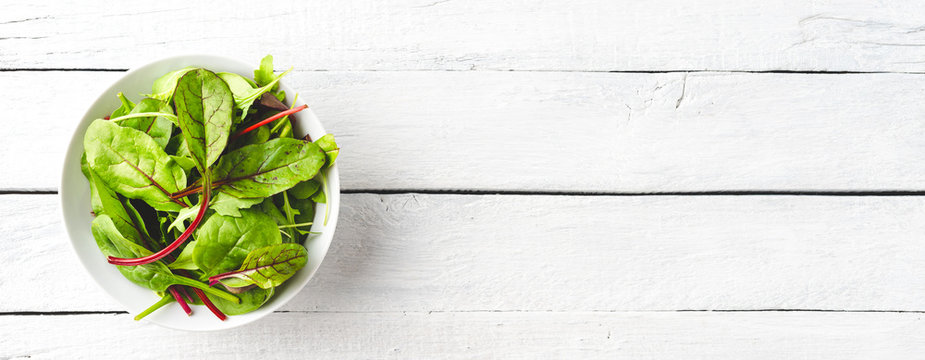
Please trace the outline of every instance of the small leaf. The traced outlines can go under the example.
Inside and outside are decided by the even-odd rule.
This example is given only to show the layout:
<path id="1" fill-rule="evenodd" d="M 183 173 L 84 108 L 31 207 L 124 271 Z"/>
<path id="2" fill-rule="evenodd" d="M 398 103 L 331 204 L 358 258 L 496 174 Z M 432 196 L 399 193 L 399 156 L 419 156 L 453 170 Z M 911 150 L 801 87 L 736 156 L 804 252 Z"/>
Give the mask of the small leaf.
<path id="1" fill-rule="evenodd" d="M 277 85 L 280 79 L 290 71 L 286 71 L 278 76 L 275 76 L 272 81 L 258 88 L 254 88 L 246 78 L 237 74 L 223 72 L 216 74 L 227 83 L 233 95 L 236 108 L 242 111 L 242 118 L 246 116 L 252 104 L 264 94 L 270 91 L 273 87 Z"/>
<path id="2" fill-rule="evenodd" d="M 258 86 L 265 86 L 273 82 L 274 78 L 273 67 L 273 55 L 267 55 L 261 60 L 259 68 L 254 71 L 254 79 Z M 275 87 L 269 90 L 276 90 Z"/>
<path id="3" fill-rule="evenodd" d="M 131 112 L 136 105 L 124 96 L 123 92 L 119 92 L 116 96 L 120 99 L 121 106 L 112 113 L 111 112 L 110 118 L 116 118 L 127 114 Z"/>
<path id="4" fill-rule="evenodd" d="M 144 96 L 146 96 L 160 100 L 168 103 L 171 101 L 179 79 L 188 72 L 194 69 L 193 67 L 186 67 L 182 69 L 170 72 L 155 80 L 152 89 L 152 93 Z"/>
<path id="5" fill-rule="evenodd" d="M 326 153 L 327 159 L 325 167 L 329 167 L 333 165 L 339 153 L 339 149 L 334 139 L 333 135 L 327 134 L 313 142 L 316 144 Z"/>
<path id="6" fill-rule="evenodd" d="M 162 148 L 166 147 L 173 129 L 173 123 L 170 117 L 164 116 L 152 116 L 146 117 L 131 118 L 119 121 L 118 124 L 124 127 L 134 128 L 147 134 L 153 138 Z M 150 98 L 146 98 L 140 102 L 127 114 L 154 113 L 173 114 L 172 110 L 169 105 L 159 100 Z"/>

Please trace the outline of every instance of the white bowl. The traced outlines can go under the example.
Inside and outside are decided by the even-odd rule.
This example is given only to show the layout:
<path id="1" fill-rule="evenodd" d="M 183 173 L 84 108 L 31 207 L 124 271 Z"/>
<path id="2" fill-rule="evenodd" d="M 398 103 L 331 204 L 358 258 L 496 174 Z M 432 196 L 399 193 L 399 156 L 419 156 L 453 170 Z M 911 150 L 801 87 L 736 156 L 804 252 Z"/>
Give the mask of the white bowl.
<path id="1" fill-rule="evenodd" d="M 90 226 L 92 219 L 88 183 L 80 169 L 80 160 L 83 149 L 83 139 L 86 129 L 93 120 L 104 117 L 120 105 L 116 95 L 120 91 L 132 100 L 141 100 L 141 94 L 150 93 L 153 81 L 167 72 L 188 66 L 201 67 L 217 72 L 232 72 L 251 78 L 260 59 L 247 63 L 223 57 L 204 55 L 188 55 L 166 58 L 152 62 L 129 71 L 103 92 L 89 108 L 77 126 L 66 152 L 61 184 L 59 191 L 63 221 L 75 252 L 85 268 L 100 287 L 134 315 L 142 311 L 159 299 L 151 290 L 136 285 L 125 279 L 100 251 L 91 235 Z M 174 302 L 147 316 L 144 320 L 169 328 L 185 330 L 206 331 L 232 328 L 254 321 L 274 311 L 297 295 L 316 272 L 329 248 L 338 219 L 340 190 L 338 169 L 335 165 L 327 169 L 329 189 L 327 206 L 331 206 L 328 222 L 324 225 L 325 204 L 317 204 L 312 231 L 321 233 L 309 235 L 304 244 L 308 250 L 307 265 L 280 287 L 276 289 L 274 296 L 258 310 L 242 315 L 230 316 L 222 322 L 203 306 L 194 307 L 194 314 L 188 317 Z M 294 123 L 294 134 L 310 134 L 312 139 L 317 139 L 327 133 L 310 108 L 297 113 Z M 286 77 L 280 81 L 280 88 L 286 92 L 288 104 L 292 104 L 296 91 L 286 85 Z M 295 105 L 303 105 L 304 96 Z M 289 67 L 285 64 L 278 64 L 278 68 Z M 133 321 L 127 316 L 124 321 Z"/>

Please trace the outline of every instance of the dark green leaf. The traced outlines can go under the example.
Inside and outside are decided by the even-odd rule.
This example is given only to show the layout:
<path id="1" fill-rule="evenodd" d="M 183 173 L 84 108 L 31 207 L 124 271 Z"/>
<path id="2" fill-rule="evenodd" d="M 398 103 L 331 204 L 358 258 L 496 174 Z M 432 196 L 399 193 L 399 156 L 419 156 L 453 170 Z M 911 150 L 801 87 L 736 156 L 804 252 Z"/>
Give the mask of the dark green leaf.
<path id="1" fill-rule="evenodd" d="M 191 155 L 196 160 L 199 171 L 203 173 L 218 159 L 225 147 L 228 139 L 232 123 L 232 99 L 231 92 L 225 82 L 208 70 L 198 69 L 188 72 L 179 79 L 174 101 L 178 116 L 178 125 L 181 129 Z"/>
<path id="2" fill-rule="evenodd" d="M 280 138 L 271 140 L 261 144 L 249 145 L 227 153 L 213 171 L 215 178 L 220 180 L 215 183 L 221 185 L 220 190 L 236 197 L 243 198 L 260 198 L 267 197 L 293 187 L 298 183 L 313 178 L 325 162 L 325 155 L 318 146 L 312 143 L 294 139 Z"/>
<path id="3" fill-rule="evenodd" d="M 301 182 L 293 187 L 288 192 L 293 198 L 298 199 L 306 199 L 310 197 L 314 194 L 320 189 L 321 185 L 319 182 L 312 180 L 306 180 L 308 181 Z"/>

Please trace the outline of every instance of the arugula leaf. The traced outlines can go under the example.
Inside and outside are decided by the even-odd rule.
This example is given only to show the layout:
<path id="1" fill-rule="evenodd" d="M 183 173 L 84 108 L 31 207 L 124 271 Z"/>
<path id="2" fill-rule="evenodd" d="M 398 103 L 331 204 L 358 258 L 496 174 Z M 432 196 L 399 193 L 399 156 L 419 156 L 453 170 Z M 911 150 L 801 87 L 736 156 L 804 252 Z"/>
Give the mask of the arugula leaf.
<path id="1" fill-rule="evenodd" d="M 120 126 L 105 120 L 98 119 L 91 123 L 85 134 L 84 145 L 89 166 L 110 188 L 129 198 L 143 200 L 157 210 L 176 211 L 186 206 L 182 201 L 171 199 L 169 195 L 185 187 L 186 183 L 186 176 L 182 168 L 174 162 L 150 136 L 137 130 Z"/>
<path id="2" fill-rule="evenodd" d="M 278 244 L 282 242 L 276 223 L 268 216 L 258 211 L 249 209 L 241 211 L 241 217 L 233 217 L 214 214 L 208 218 L 197 232 L 197 244 L 193 252 L 193 262 L 208 276 L 235 269 L 242 263 L 250 251 L 268 245 Z"/>
<path id="3" fill-rule="evenodd" d="M 325 162 L 325 155 L 317 145 L 299 140 L 284 138 L 277 138 L 264 143 L 245 146 L 225 154 L 222 159 L 213 171 L 216 178 L 221 191 L 240 198 L 261 198 L 270 196 L 290 188 L 303 181 L 313 178 Z"/>
<path id="4" fill-rule="evenodd" d="M 241 286 L 237 284 L 254 284 L 261 288 L 266 289 L 278 286 L 287 280 L 307 263 L 307 251 L 301 244 L 284 243 L 256 249 L 250 252 L 238 270 L 210 277 L 209 282 L 211 286 L 220 281 L 228 281 L 230 286 Z M 239 280 L 231 282 L 231 278 Z"/>

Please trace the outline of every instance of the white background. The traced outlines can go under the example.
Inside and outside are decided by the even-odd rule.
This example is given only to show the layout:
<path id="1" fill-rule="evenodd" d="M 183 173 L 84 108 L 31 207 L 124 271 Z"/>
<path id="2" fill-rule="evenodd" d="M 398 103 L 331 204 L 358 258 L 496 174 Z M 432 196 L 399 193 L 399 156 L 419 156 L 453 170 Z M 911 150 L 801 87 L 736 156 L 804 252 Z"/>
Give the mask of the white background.
<path id="1" fill-rule="evenodd" d="M 925 3 L 856 0 L 698 1 L 468 1 L 464 0 L 236 1 L 207 3 L 169 0 L 152 2 L 4 2 L 0 10 L 0 358 L 253 358 L 368 358 L 730 358 L 922 358 L 925 353 L 925 241 Z M 56 192 L 65 143 L 89 103 L 126 69 L 160 57 L 184 53 L 213 53 L 256 63 L 269 52 L 280 68 L 295 67 L 285 81 L 300 92 L 341 146 L 343 202 L 339 227 L 326 261 L 310 284 L 282 310 L 248 326 L 220 333 L 184 333 L 134 321 L 80 269 L 59 221 Z"/>

